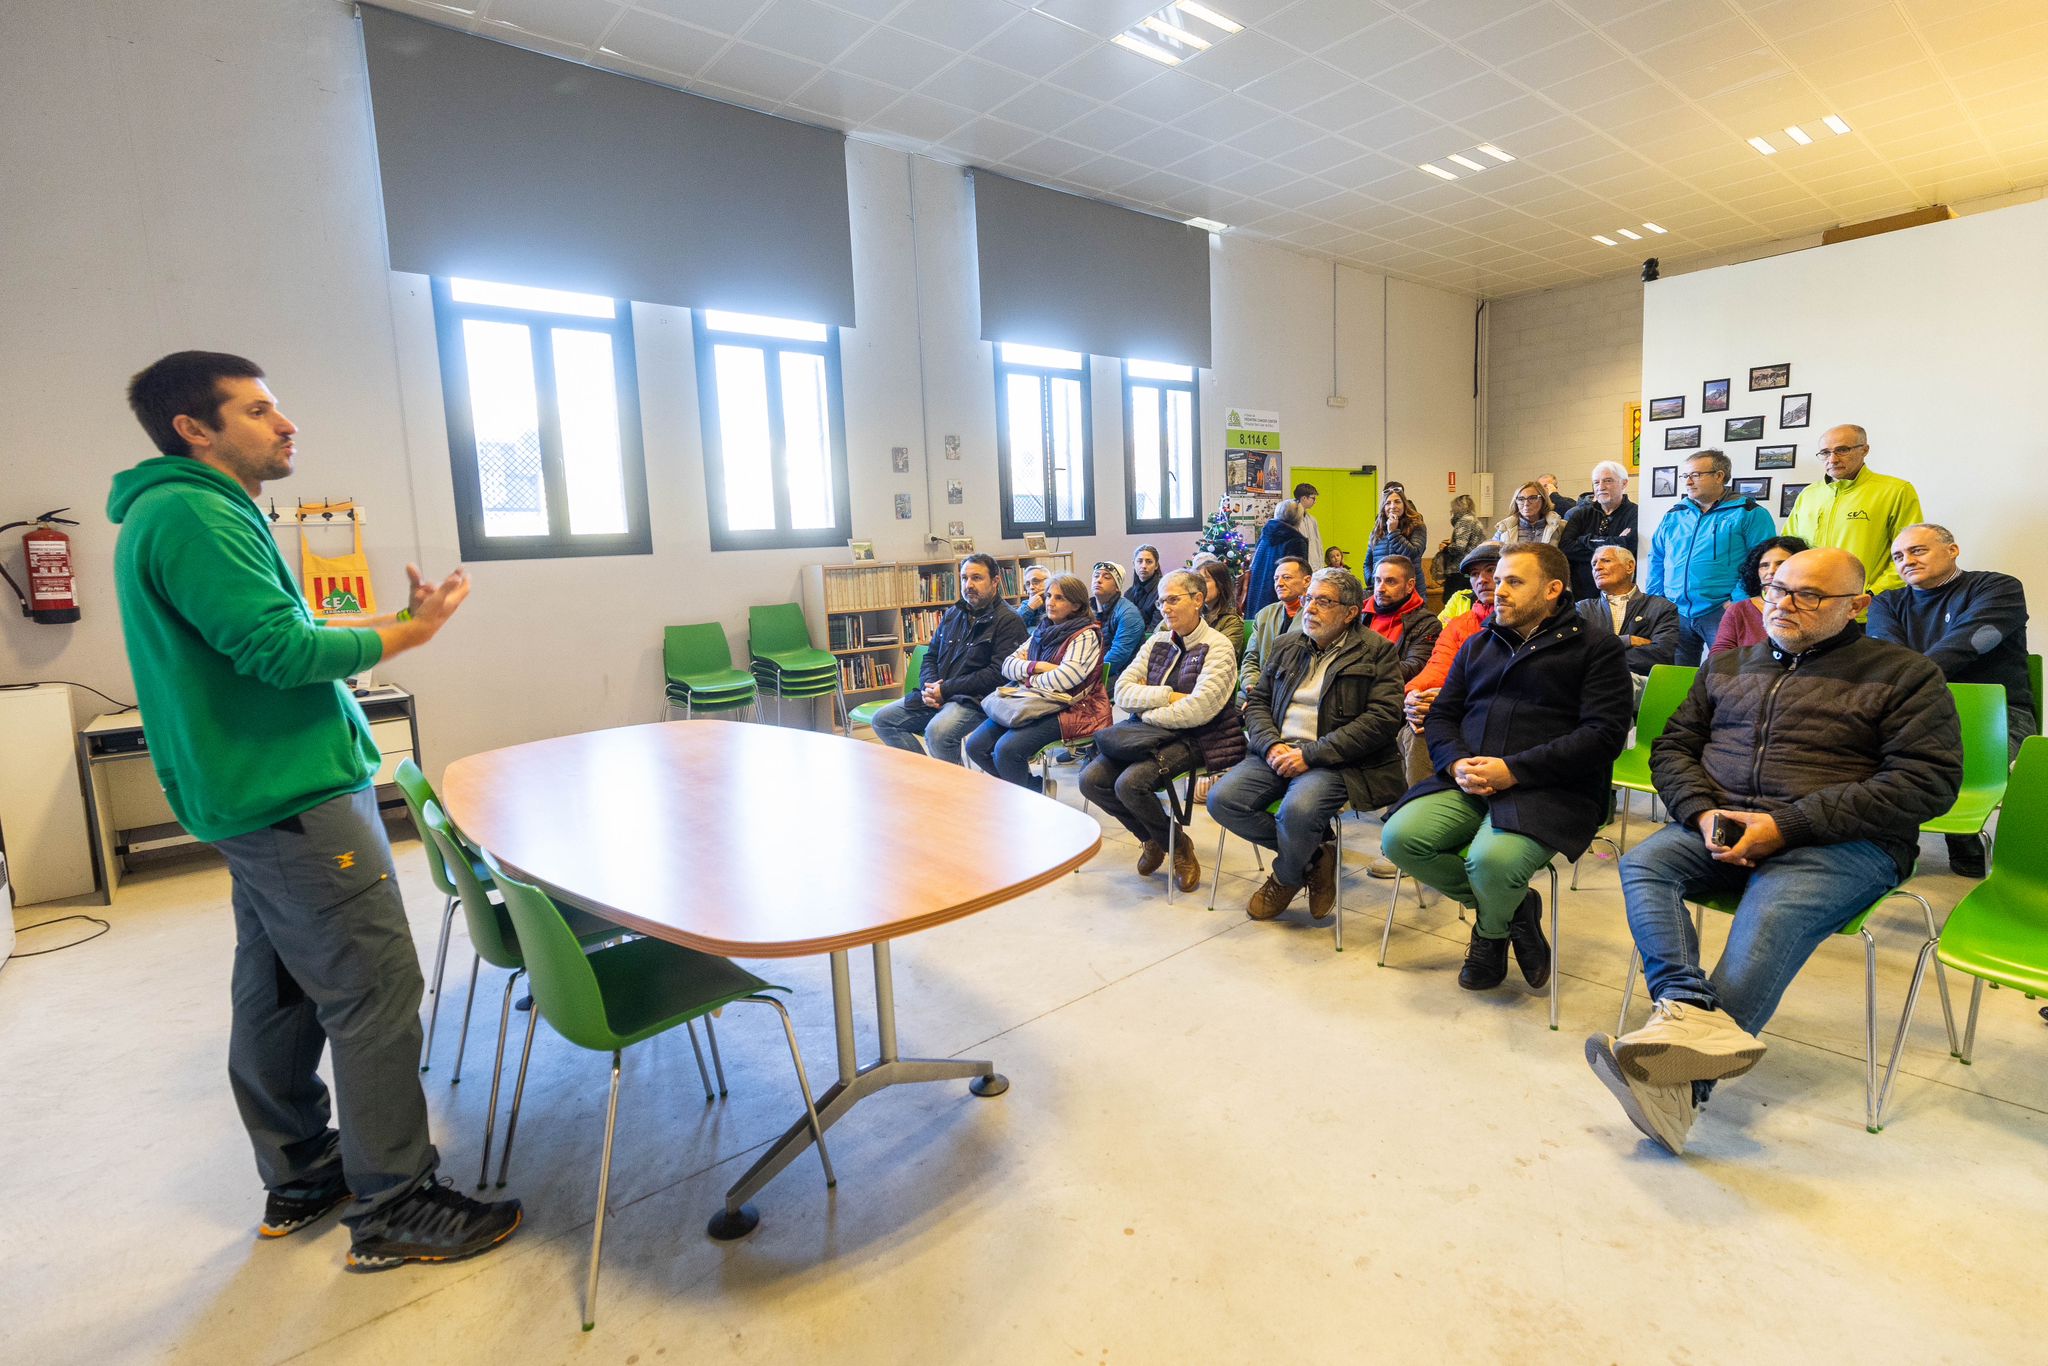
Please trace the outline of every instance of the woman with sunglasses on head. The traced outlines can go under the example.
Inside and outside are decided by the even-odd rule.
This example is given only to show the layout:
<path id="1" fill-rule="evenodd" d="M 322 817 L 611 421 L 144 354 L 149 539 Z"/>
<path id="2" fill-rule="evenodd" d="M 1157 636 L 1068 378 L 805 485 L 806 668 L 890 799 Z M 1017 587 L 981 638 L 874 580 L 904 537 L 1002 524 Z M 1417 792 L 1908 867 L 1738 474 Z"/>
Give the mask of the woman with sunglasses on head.
<path id="1" fill-rule="evenodd" d="M 1562 535 L 1564 521 L 1551 504 L 1548 496 L 1540 483 L 1531 481 L 1520 486 L 1515 495 L 1513 513 L 1499 521 L 1491 538 L 1505 545 L 1539 543 L 1556 544 Z"/>

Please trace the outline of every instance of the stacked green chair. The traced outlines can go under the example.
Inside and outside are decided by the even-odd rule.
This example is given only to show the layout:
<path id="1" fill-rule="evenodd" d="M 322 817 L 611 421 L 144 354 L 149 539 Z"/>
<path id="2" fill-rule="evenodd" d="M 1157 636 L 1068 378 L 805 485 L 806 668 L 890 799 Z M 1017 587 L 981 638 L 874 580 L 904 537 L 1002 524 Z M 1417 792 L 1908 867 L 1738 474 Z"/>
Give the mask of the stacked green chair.
<path id="1" fill-rule="evenodd" d="M 828 1188 L 836 1182 L 799 1047 L 786 1010 L 769 992 L 785 992 L 728 961 L 647 937 L 587 954 L 556 904 L 537 888 L 507 875 L 485 855 L 525 952 L 534 1003 L 506 1135 L 509 1158 L 536 1020 L 544 1016 L 556 1032 L 575 1046 L 611 1054 L 611 1079 L 583 1313 L 584 1330 L 593 1328 L 620 1083 L 620 1055 L 625 1048 L 738 1002 L 771 1006 L 780 1017 Z"/>
<path id="2" fill-rule="evenodd" d="M 791 603 L 749 608 L 749 643 L 753 676 L 760 689 L 777 697 L 777 724 L 781 724 L 781 705 L 783 697 L 806 699 L 835 694 L 840 716 L 847 714 L 838 659 L 830 653 L 813 647 L 800 605 Z M 850 721 L 845 730 L 850 736 Z"/>
<path id="3" fill-rule="evenodd" d="M 699 713 L 721 713 L 754 706 L 758 691 L 753 674 L 733 668 L 724 629 L 715 622 L 664 628 L 664 654 L 667 706 L 670 712 L 680 705 L 687 720 Z"/>
<path id="4" fill-rule="evenodd" d="M 929 650 L 929 645 L 918 645 L 911 650 L 906 663 L 903 697 L 907 698 L 915 694 L 921 686 L 922 667 Z M 852 708 L 848 716 L 848 728 L 855 724 L 872 727 L 875 716 L 895 699 L 881 699 L 867 702 Z"/>
<path id="5" fill-rule="evenodd" d="M 2016 837 L 1995 842 L 1987 877 L 1957 903 L 1938 934 L 1932 934 L 1920 953 L 1877 1107 L 1880 1124 L 1888 1103 L 1929 961 L 1976 978 L 1964 1037 L 1958 1048 L 1951 1032 L 1952 1055 L 1970 1065 L 1984 984 L 1988 982 L 2023 992 L 2031 998 L 2048 994 L 2048 847 L 2037 836 L 2048 824 L 2048 737 L 2025 738 L 2011 773 L 2000 821 L 2013 822 Z"/>
<path id="6" fill-rule="evenodd" d="M 458 891 L 444 863 L 441 848 L 429 833 L 424 812 L 426 804 L 435 800 L 435 793 L 416 762 L 409 757 L 401 761 L 394 776 L 426 853 L 431 881 L 445 898 L 441 929 L 429 991 L 431 1002 L 420 1069 L 423 1073 L 429 1070 L 453 917 L 458 905 Z M 488 886 L 487 875 L 479 874 Z M 459 1082 L 459 1062 L 456 1077 Z"/>

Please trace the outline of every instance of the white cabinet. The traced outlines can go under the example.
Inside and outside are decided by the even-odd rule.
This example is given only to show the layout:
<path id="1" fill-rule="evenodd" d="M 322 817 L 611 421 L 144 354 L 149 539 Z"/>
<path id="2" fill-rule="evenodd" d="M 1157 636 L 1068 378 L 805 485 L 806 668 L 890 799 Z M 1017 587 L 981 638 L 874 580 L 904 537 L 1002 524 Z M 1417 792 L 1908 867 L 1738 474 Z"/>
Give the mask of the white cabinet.
<path id="1" fill-rule="evenodd" d="M 60 684 L 0 689 L 0 844 L 5 847 L 14 903 L 24 905 L 89 893 L 95 888 L 85 809 L 77 761 L 70 688 Z"/>

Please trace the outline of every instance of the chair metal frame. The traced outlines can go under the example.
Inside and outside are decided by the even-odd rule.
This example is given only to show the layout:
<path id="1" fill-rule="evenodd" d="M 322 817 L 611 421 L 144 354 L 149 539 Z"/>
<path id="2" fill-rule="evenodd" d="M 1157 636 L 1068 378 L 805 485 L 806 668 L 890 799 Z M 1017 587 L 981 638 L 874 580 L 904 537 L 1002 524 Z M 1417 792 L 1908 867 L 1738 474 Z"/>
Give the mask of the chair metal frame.
<path id="1" fill-rule="evenodd" d="M 1550 881 L 1551 896 L 1549 905 L 1550 917 L 1549 941 L 1551 954 L 1551 968 L 1548 986 L 1549 1006 L 1549 1029 L 1558 1031 L 1562 973 L 1560 967 L 1560 910 L 1559 871 L 1555 857 L 1544 866 Z M 1397 868 L 1390 895 L 1377 966 L 1384 967 L 1402 880 L 1411 876 Z M 1459 923 L 1465 923 L 1462 905 L 1459 911 Z M 1421 880 L 1415 879 L 1420 897 Z"/>
<path id="2" fill-rule="evenodd" d="M 1332 912 L 1332 925 L 1335 952 L 1343 952 L 1343 935 L 1344 809 L 1340 809 L 1332 823 L 1336 831 L 1335 899 Z M 1219 823 L 1217 848 L 1212 876 L 1212 891 L 1208 906 L 1211 911 L 1215 910 L 1220 889 L 1221 867 L 1228 830 Z M 1254 852 L 1256 865 L 1263 871 L 1262 847 L 1255 842 L 1247 840 Z M 1282 800 L 1276 800 L 1267 807 L 1268 814 L 1277 815 Z"/>

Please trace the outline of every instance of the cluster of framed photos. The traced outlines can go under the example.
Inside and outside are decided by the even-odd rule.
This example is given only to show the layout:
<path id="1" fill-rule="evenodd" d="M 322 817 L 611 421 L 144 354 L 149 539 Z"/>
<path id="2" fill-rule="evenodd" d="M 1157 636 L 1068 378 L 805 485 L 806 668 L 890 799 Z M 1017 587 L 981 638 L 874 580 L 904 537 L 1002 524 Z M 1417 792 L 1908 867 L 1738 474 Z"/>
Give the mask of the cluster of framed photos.
<path id="1" fill-rule="evenodd" d="M 1766 415 L 1724 417 L 1720 445 L 1763 440 L 1766 429 Z M 1782 431 L 1810 426 L 1811 393 L 1781 393 L 1777 426 Z M 1791 365 L 1787 362 L 1753 367 L 1748 371 L 1748 390 L 1752 393 L 1789 390 Z M 1702 449 L 1705 422 L 1665 427 L 1663 448 L 1667 451 L 1690 451 Z M 1755 468 L 1759 471 L 1796 469 L 1797 446 L 1789 444 L 1756 447 Z M 1699 414 L 1727 413 L 1731 405 L 1731 378 L 1707 380 L 1702 387 Z M 1649 399 L 1646 417 L 1653 422 L 1682 422 L 1686 415 L 1687 395 Z M 1729 491 L 1746 494 L 1768 507 L 1773 479 L 1767 476 L 1733 478 Z M 1675 497 L 1679 493 L 1676 466 L 1653 467 L 1651 493 L 1652 497 Z M 1780 489 L 1778 516 L 1788 516 L 1793 502 L 1807 484 L 1786 483 Z"/>

